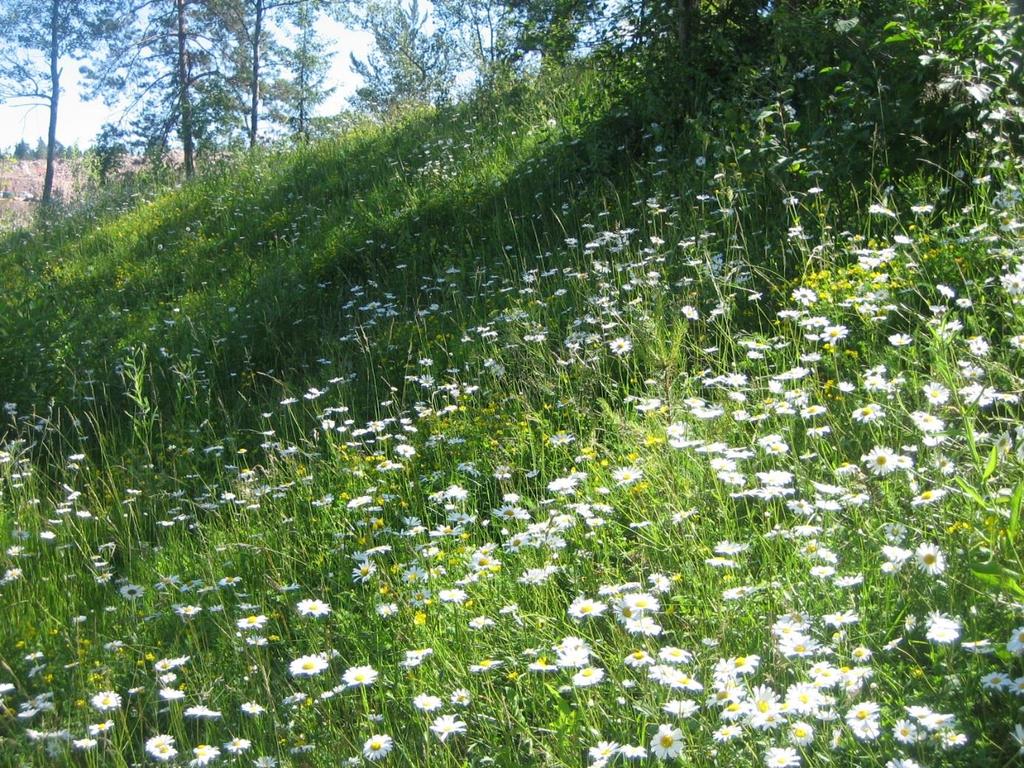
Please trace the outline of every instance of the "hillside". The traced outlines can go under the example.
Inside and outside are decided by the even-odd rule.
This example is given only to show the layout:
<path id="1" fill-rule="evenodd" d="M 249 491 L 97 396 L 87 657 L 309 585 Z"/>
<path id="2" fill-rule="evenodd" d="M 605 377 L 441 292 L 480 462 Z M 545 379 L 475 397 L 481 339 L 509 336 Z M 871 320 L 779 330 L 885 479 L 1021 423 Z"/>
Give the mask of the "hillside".
<path id="1" fill-rule="evenodd" d="M 443 109 L 425 109 L 294 151 L 242 157 L 182 185 L 128 198 L 109 197 L 0 241 L 0 389 L 6 429 L 0 451 L 0 752 L 15 765 L 275 765 L 576 766 L 668 761 L 697 766 L 1009 766 L 1023 747 L 1024 615 L 1021 560 L 1024 223 L 1016 98 L 994 90 L 983 108 L 967 94 L 955 119 L 927 100 L 879 86 L 887 101 L 810 95 L 854 92 L 854 76 L 819 62 L 815 80 L 797 59 L 768 74 L 752 67 L 724 85 L 681 95 L 676 75 L 593 57 Z M 987 34 L 1020 40 L 1006 19 Z M 882 108 L 889 123 L 865 125 Z"/>

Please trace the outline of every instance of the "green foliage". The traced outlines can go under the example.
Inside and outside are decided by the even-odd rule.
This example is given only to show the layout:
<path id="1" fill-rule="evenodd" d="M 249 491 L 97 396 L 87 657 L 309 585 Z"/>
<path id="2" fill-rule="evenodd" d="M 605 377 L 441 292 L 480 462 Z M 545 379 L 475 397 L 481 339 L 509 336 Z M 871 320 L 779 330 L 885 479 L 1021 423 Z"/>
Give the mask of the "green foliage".
<path id="1" fill-rule="evenodd" d="M 451 45 L 448 39 L 437 30 L 429 31 L 427 27 L 428 15 L 420 11 L 418 0 L 410 0 L 408 6 L 401 0 L 383 0 L 368 4 L 359 11 L 358 24 L 373 35 L 374 46 L 366 60 L 359 60 L 353 53 L 350 57 L 352 71 L 364 80 L 351 101 L 356 108 L 379 117 L 396 115 L 406 109 L 442 103 L 450 96 L 455 73 Z"/>
<path id="2" fill-rule="evenodd" d="M 303 0 L 295 4 L 290 19 L 294 27 L 294 43 L 284 54 L 285 65 L 292 72 L 290 79 L 277 82 L 277 105 L 272 114 L 297 140 L 306 141 L 317 135 L 315 111 L 336 89 L 328 85 L 327 78 L 333 53 L 329 50 L 326 42 L 316 31 L 317 17 L 315 13 L 318 5 L 310 0 Z"/>
<path id="3" fill-rule="evenodd" d="M 33 150 L 23 138 L 15 146 L 12 153 L 13 158 L 17 160 L 22 160 L 35 159 Z"/>
<path id="4" fill-rule="evenodd" d="M 582 30 L 596 15 L 597 9 L 592 0 L 512 0 L 507 4 L 517 19 L 517 31 L 516 46 L 521 54 L 538 53 L 546 62 L 564 63 L 577 46 Z"/>
<path id="5" fill-rule="evenodd" d="M 515 43 L 517 23 L 513 7 L 502 0 L 439 0 L 432 4 L 434 16 L 442 33 L 454 41 L 456 58 L 461 67 L 470 67 L 476 74 L 478 84 L 485 88 L 497 87 L 500 80 L 511 72 L 518 58 Z"/>
<path id="6" fill-rule="evenodd" d="M 118 170 L 128 154 L 128 149 L 124 140 L 124 131 L 116 125 L 108 124 L 102 128 L 95 141 L 92 151 L 97 160 L 99 178 L 100 184 L 106 184 L 110 181 L 112 173 Z"/>
<path id="7" fill-rule="evenodd" d="M 922 160 L 941 163 L 945 158 L 971 154 L 975 162 L 984 162 L 977 152 L 991 151 L 993 137 L 1016 142 L 1021 129 L 1019 74 L 1020 26 L 1008 20 L 1005 5 L 985 2 L 961 3 L 880 2 L 870 5 L 850 4 L 848 8 L 834 3 L 781 5 L 773 16 L 779 60 L 796 76 L 790 101 L 803 124 L 805 140 L 844 150 L 821 158 L 826 164 L 855 179 L 870 171 L 900 174 Z M 986 134 L 985 141 L 976 141 L 980 133 Z"/>
<path id="8" fill-rule="evenodd" d="M 358 121 L 341 135 L 287 152 L 229 156 L 188 185 L 139 184 L 0 240 L 0 389 L 4 394 L 0 482 L 0 602 L 9 620 L 0 637 L 0 753 L 18 762 L 125 766 L 159 759 L 159 734 L 184 764 L 217 748 L 295 766 L 334 766 L 391 749 L 383 765 L 560 766 L 677 747 L 687 765 L 886 765 L 891 759 L 957 767 L 1010 764 L 1020 749 L 1016 690 L 1024 649 L 1020 604 L 1024 436 L 1020 428 L 1024 334 L 1021 161 L 982 128 L 968 153 L 952 135 L 946 156 L 862 164 L 819 136 L 820 124 L 872 108 L 858 99 L 810 105 L 797 74 L 810 65 L 775 50 L 794 29 L 766 15 L 772 61 L 711 77 L 706 71 L 671 95 L 668 76 L 647 78 L 657 57 L 600 55 L 481 92 L 460 105 L 408 110 L 388 125 Z M 844 14 L 822 20 L 819 70 L 836 65 L 834 45 L 865 32 Z M 872 140 L 895 158 L 901 144 L 887 132 Z M 380 675 L 371 686 L 352 681 L 364 663 Z"/>

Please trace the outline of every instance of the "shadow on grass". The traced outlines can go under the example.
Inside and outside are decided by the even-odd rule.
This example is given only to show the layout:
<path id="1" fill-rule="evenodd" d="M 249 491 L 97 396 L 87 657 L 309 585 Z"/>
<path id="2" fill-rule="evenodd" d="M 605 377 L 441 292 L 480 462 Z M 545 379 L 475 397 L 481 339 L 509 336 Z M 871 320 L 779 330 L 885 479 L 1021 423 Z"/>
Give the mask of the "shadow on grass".
<path id="1" fill-rule="evenodd" d="M 462 246 L 472 243 L 497 258 L 527 232 L 563 233 L 555 210 L 570 196 L 584 198 L 618 186 L 629 175 L 640 126 L 613 108 L 586 121 L 570 140 L 546 139 L 523 151 L 523 136 L 495 127 L 508 117 L 497 113 L 482 121 L 468 150 L 455 142 L 467 125 L 465 112 L 415 115 L 393 130 L 373 130 L 275 158 L 256 158 L 159 196 L 128 211 L 73 218 L 37 233 L 13 233 L 0 242 L 0 262 L 13 277 L 4 288 L 0 326 L 0 388 L 6 400 L 39 406 L 51 400 L 74 410 L 85 405 L 116 420 L 124 409 L 116 370 L 129 349 L 142 345 L 166 358 L 191 361 L 216 399 L 226 406 L 255 398 L 267 379 L 301 387 L 327 340 L 351 332 L 346 288 L 372 278 L 407 306 L 416 306 L 420 278 L 448 266 L 470 261 Z M 173 376 L 158 373 L 153 376 L 156 403 L 173 403 Z M 440 146 L 451 180 L 439 183 L 429 172 L 437 150 Z M 492 151 L 516 156 L 513 164 L 482 171 Z M 378 376 L 402 377 L 397 371 L 377 371 Z"/>

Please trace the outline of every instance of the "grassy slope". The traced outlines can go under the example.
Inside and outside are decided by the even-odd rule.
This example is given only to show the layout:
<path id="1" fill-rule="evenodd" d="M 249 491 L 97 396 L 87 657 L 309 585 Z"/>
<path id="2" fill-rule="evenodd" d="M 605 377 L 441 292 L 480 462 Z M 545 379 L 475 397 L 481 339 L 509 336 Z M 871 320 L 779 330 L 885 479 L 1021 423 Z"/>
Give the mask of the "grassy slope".
<path id="1" fill-rule="evenodd" d="M 49 235 L 44 246 L 26 247 L 25 235 L 9 237 L 5 268 L 11 274 L 3 329 L 6 339 L 32 334 L 43 348 L 26 350 L 5 369 L 4 389 L 37 401 L 56 393 L 70 398 L 79 393 L 73 374 L 54 362 L 68 360 L 68 369 L 107 366 L 116 353 L 141 343 L 181 353 L 197 345 L 205 363 L 214 339 L 224 368 L 276 369 L 309 363 L 318 351 L 308 347 L 329 331 L 340 331 L 337 297 L 345 284 L 396 273 L 390 268 L 399 260 L 410 266 L 400 292 L 414 302 L 415 276 L 433 264 L 457 260 L 463 247 L 494 247 L 487 239 L 515 234 L 514 212 L 529 202 L 550 216 L 551 198 L 577 186 L 588 192 L 596 180 L 585 156 L 568 145 L 596 126 L 611 105 L 584 76 L 575 85 L 563 83 L 556 94 L 518 93 L 509 98 L 513 106 L 485 104 L 471 116 L 467 109 L 448 116 L 416 115 L 389 132 L 371 129 L 283 157 L 272 157 L 224 170 L 189 188 L 162 193 L 124 215 L 100 215 L 99 221 L 73 221 Z M 595 145 L 605 156 L 593 159 L 604 173 L 626 166 Z M 176 311 L 188 314 L 192 327 L 172 325 Z M 547 125 L 545 115 L 562 119 L 556 128 Z M 451 241 L 451 233 L 460 233 L 468 242 Z M 536 227 L 543 232 L 549 222 L 540 219 Z"/>
<path id="2" fill-rule="evenodd" d="M 173 733 L 180 752 L 245 736 L 253 753 L 300 765 L 332 765 L 359 754 L 372 733 L 394 736 L 393 763 L 577 766 L 601 739 L 647 746 L 659 723 L 684 722 L 660 708 L 674 698 L 701 703 L 680 734 L 692 763 L 759 764 L 769 748 L 790 743 L 786 727 L 759 729 L 747 715 L 742 737 L 719 746 L 720 704 L 703 704 L 720 679 L 719 658 L 760 656 L 757 672 L 736 676 L 737 691 L 817 679 L 830 698 L 802 717 L 818 730 L 804 763 L 881 765 L 901 753 L 931 764 L 998 764 L 1012 755 L 1013 693 L 983 688 L 985 673 L 1021 674 L 1005 640 L 1020 622 L 1011 568 L 1019 567 L 1011 498 L 1022 461 L 1014 449 L 1017 403 L 972 406 L 969 375 L 1003 393 L 1019 392 L 1021 313 L 998 281 L 1020 258 L 1013 198 L 983 184 L 942 192 L 926 175 L 906 180 L 885 202 L 898 213 L 851 216 L 851 196 L 821 176 L 778 173 L 785 136 L 767 136 L 747 154 L 722 135 L 641 126 L 615 91 L 585 70 L 446 115 L 427 114 L 287 155 L 256 159 L 140 204 L 9 237 L 4 247 L 0 393 L 17 404 L 3 461 L 2 532 L 9 572 L 0 593 L 9 621 L 0 637 L 0 684 L 13 683 L 0 724 L 0 751 L 33 765 L 49 750 L 60 759 L 114 766 L 140 758 L 146 738 Z M 639 591 L 657 592 L 659 635 L 645 635 L 610 616 L 578 621 L 566 612 L 579 595 L 610 604 Z M 673 645 L 696 654 L 686 669 L 704 688 L 662 685 L 621 660 L 639 648 L 654 654 Z M 573 684 L 574 667 L 548 674 L 529 670 L 568 636 L 583 637 L 606 678 L 594 688 Z M 910 747 L 892 733 L 907 704 L 927 705 L 958 718 Z M 927 640 L 924 619 L 935 611 L 959 618 L 963 640 L 990 639 L 994 655 Z M 435 693 L 469 728 L 440 743 L 411 697 Z M 898 543 L 911 552 L 932 542 L 944 553 L 945 572 L 929 575 L 914 556 L 894 574 L 885 573 L 882 545 Z M 822 649 L 802 657 L 771 634 L 772 623 L 793 612 Z M 882 445 L 913 458 L 914 470 L 876 478 L 862 457 Z M 881 703 L 882 735 L 858 738 L 842 718 L 863 701 Z M 66 728 L 75 739 L 110 716 L 109 746 L 78 753 L 54 733 Z M 372 688 L 332 691 L 348 666 L 371 663 L 382 677 Z M 925 444 L 911 414 L 927 411 L 945 420 L 944 444 Z M 331 670 L 310 679 L 288 674 L 290 660 L 323 653 Z M 116 690 L 126 701 L 109 716 L 89 706 L 91 695 Z M 19 719 L 18 708 L 49 690 L 55 709 Z M 953 391 L 946 405 L 927 405 L 921 387 L 934 380 Z M 331 615 L 313 620 L 295 608 L 306 597 L 328 601 Z M 186 656 L 174 679 L 157 680 L 156 660 Z M 790 297 L 799 284 L 816 290 L 818 302 L 804 309 Z M 812 662 L 832 662 L 842 683 L 826 686 Z M 866 402 L 883 406 L 882 421 L 854 420 Z M 182 714 L 200 703 L 224 713 L 213 721 Z M 420 666 L 402 667 L 407 650 L 434 649 Z M 821 325 L 844 326 L 849 336 L 827 345 Z M 933 505 L 909 505 L 926 488 L 946 493 Z M 236 629 L 245 616 L 266 616 L 262 632 Z M 984 356 L 965 340 L 984 334 L 993 350 Z M 245 700 L 269 708 L 261 718 L 240 713 Z M 160 688 L 181 688 L 184 701 L 161 702 Z M 909 202 L 935 203 L 938 212 L 914 216 Z M 471 693 L 467 708 L 446 701 L 459 688 Z M 952 459 L 969 492 L 941 470 Z M 891 346 L 892 333 L 909 334 L 910 347 Z M 502 664 L 488 673 L 472 670 L 487 658 Z M 959 307 L 937 284 L 973 301 Z M 967 746 L 940 746 L 963 732 Z M 940 332 L 953 316 L 964 330 Z M 185 620 L 181 605 L 204 609 Z"/>

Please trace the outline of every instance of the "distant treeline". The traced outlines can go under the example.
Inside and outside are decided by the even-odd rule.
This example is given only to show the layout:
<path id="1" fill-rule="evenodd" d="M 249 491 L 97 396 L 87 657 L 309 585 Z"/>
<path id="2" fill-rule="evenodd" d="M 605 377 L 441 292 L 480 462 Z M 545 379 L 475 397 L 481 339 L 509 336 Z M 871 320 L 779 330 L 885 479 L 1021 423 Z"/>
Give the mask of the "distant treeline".
<path id="1" fill-rule="evenodd" d="M 45 139 L 39 138 L 33 148 L 25 139 L 19 142 L 12 148 L 0 148 L 0 160 L 13 159 L 17 161 L 46 160 L 47 156 L 47 145 Z M 88 152 L 81 149 L 76 145 L 66 146 L 57 142 L 55 149 L 55 157 L 63 160 L 76 159 L 81 157 Z"/>

